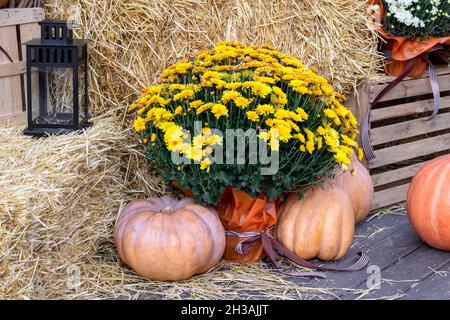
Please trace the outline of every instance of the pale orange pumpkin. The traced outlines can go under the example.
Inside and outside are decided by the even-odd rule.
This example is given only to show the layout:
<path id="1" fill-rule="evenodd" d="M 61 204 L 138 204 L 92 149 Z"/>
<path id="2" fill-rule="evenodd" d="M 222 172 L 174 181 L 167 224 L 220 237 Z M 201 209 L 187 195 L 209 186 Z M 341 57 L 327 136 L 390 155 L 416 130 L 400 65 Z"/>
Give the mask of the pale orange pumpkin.
<path id="1" fill-rule="evenodd" d="M 298 256 L 304 259 L 310 259 L 318 257 L 323 260 L 337 260 L 343 257 L 347 251 L 351 243 L 353 236 L 355 224 L 353 211 L 350 198 L 344 190 L 336 186 L 327 186 L 323 188 L 318 187 L 310 189 L 306 192 L 303 199 L 299 200 L 296 194 L 289 195 L 279 208 L 278 220 L 275 232 L 276 239 L 288 249 L 292 251 Z"/>
<path id="2" fill-rule="evenodd" d="M 369 172 L 360 162 L 354 154 L 350 159 L 351 163 L 348 170 L 344 172 L 340 169 L 332 183 L 344 189 L 350 197 L 355 217 L 355 223 L 363 221 L 369 213 L 373 198 L 374 192 L 374 186 Z"/>
<path id="3" fill-rule="evenodd" d="M 225 246 L 225 233 L 216 211 L 212 208 L 194 204 L 192 198 L 184 198 L 180 200 L 169 197 L 136 200 L 129 203 L 122 211 L 116 223 L 114 234 L 115 242 L 119 255 L 124 262 L 140 275 L 151 280 L 180 280 L 187 279 L 196 274 L 204 272 L 218 264 L 224 254 Z"/>
<path id="4" fill-rule="evenodd" d="M 412 180 L 407 193 L 407 214 L 410 222 L 413 228 L 422 239 L 431 246 L 440 249 L 450 251 L 450 155 L 444 155 L 427 162 L 420 168 Z"/>

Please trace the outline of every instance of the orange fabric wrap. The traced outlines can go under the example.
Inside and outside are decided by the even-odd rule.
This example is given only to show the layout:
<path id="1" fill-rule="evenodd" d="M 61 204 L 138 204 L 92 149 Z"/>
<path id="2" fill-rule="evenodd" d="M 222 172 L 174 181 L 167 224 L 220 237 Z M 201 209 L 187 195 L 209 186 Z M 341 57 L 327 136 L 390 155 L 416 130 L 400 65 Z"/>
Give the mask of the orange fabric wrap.
<path id="1" fill-rule="evenodd" d="M 440 37 L 442 38 L 433 37 L 421 39 L 409 39 L 399 36 L 392 36 L 385 32 L 385 31 L 382 25 L 380 28 L 380 33 L 387 42 L 384 46 L 388 50 L 392 51 L 392 57 L 390 61 L 386 63 L 386 70 L 388 74 L 395 76 L 399 76 L 405 68 L 408 60 L 412 59 L 431 49 L 438 44 L 450 44 L 450 37 Z M 418 63 L 408 75 L 412 77 L 416 77 L 420 76 L 425 72 L 427 64 L 423 58 Z M 380 8 L 380 18 L 382 19 L 384 12 L 384 8 L 381 0 L 369 0 L 369 4 L 374 5 L 378 5 Z"/>
<path id="2" fill-rule="evenodd" d="M 268 229 L 276 223 L 277 201 L 268 201 L 266 197 L 257 198 L 253 198 L 243 191 L 229 188 L 225 191 L 217 206 L 217 210 L 225 230 L 231 230 L 237 232 L 260 232 Z M 235 251 L 235 247 L 238 242 L 245 239 L 227 235 L 227 240 L 224 259 L 236 262 L 244 263 L 260 261 L 265 255 L 264 249 L 260 240 L 244 255 L 240 254 Z"/>

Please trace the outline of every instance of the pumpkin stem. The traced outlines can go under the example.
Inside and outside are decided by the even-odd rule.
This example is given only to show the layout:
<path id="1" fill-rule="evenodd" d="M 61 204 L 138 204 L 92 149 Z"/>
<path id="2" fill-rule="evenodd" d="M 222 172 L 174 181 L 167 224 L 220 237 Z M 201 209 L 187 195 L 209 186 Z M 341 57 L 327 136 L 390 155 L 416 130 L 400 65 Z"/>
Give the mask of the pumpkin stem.
<path id="1" fill-rule="evenodd" d="M 168 206 L 166 207 L 165 207 L 161 209 L 160 208 L 160 212 L 167 213 L 172 212 L 173 208 L 172 210 L 172 207 Z"/>

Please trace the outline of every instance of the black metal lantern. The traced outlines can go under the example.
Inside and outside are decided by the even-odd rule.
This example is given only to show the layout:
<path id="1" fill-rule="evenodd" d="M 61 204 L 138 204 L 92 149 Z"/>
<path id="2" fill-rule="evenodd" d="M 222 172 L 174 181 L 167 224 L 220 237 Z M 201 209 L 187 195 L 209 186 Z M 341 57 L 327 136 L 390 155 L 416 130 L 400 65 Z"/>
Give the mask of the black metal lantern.
<path id="1" fill-rule="evenodd" d="M 44 20 L 40 22 L 41 32 L 41 39 L 34 39 L 25 43 L 26 47 L 27 75 L 27 107 L 28 127 L 23 133 L 29 135 L 40 136 L 48 134 L 62 134 L 81 129 L 89 126 L 88 99 L 87 54 L 87 39 L 74 39 L 72 30 L 65 21 Z"/>

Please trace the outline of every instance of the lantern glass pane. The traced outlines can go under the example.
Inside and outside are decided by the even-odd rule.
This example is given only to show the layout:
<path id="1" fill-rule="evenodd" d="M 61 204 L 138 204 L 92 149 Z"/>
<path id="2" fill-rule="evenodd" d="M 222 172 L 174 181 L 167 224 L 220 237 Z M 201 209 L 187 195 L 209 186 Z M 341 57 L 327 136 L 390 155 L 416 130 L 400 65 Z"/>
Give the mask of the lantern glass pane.
<path id="1" fill-rule="evenodd" d="M 32 90 L 33 94 L 32 113 L 32 119 L 34 124 L 41 125 L 68 126 L 73 125 L 73 71 L 71 68 L 51 67 L 43 67 L 39 68 L 35 68 L 32 78 Z"/>

